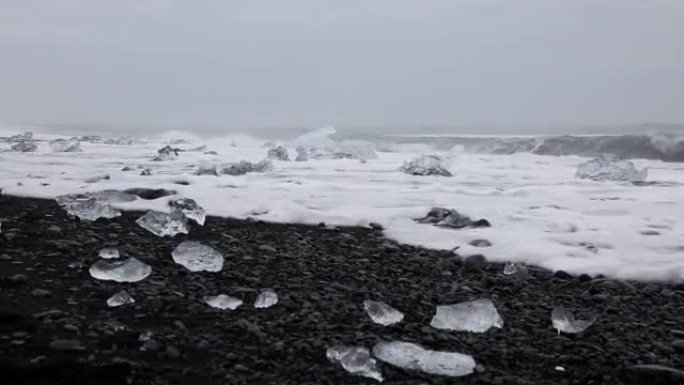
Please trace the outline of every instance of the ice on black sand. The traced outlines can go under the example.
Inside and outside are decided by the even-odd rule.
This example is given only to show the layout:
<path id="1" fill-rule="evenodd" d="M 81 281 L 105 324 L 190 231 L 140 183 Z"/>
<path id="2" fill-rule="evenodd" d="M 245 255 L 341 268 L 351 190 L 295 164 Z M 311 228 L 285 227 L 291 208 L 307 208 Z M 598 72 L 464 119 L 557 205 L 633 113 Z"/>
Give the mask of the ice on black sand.
<path id="1" fill-rule="evenodd" d="M 118 259 L 120 256 L 118 249 L 114 248 L 102 248 L 99 253 L 99 257 L 103 259 Z"/>
<path id="2" fill-rule="evenodd" d="M 404 317 L 403 313 L 396 309 L 382 302 L 369 300 L 365 300 L 363 305 L 366 312 L 373 322 L 385 326 L 387 326 L 401 322 Z"/>
<path id="3" fill-rule="evenodd" d="M 223 310 L 227 309 L 232 310 L 236 309 L 244 303 L 241 299 L 233 297 L 224 294 L 220 294 L 215 296 L 204 296 L 203 299 L 209 306 Z"/>
<path id="4" fill-rule="evenodd" d="M 518 263 L 510 262 L 505 264 L 503 271 L 504 276 L 505 275 L 522 275 L 528 273 L 528 268 L 522 263 Z"/>
<path id="5" fill-rule="evenodd" d="M 272 290 L 264 290 L 258 295 L 254 305 L 255 308 L 268 308 L 274 305 L 278 302 L 278 297 L 276 292 Z"/>
<path id="6" fill-rule="evenodd" d="M 576 320 L 571 312 L 562 306 L 558 306 L 553 309 L 551 317 L 553 327 L 560 333 L 574 334 L 582 332 L 594 323 L 596 318 L 592 317 L 588 320 Z"/>
<path id="7" fill-rule="evenodd" d="M 111 207 L 106 199 L 88 195 L 64 195 L 56 198 L 56 202 L 69 214 L 78 217 L 83 220 L 94 221 L 99 218 L 112 218 L 120 216 L 121 212 Z"/>
<path id="8" fill-rule="evenodd" d="M 194 272 L 203 271 L 216 272 L 221 270 L 223 265 L 223 257 L 221 253 L 210 247 L 194 241 L 184 241 L 175 248 L 172 252 L 172 257 L 175 262 Z"/>
<path id="9" fill-rule="evenodd" d="M 390 342 L 380 342 L 374 346 L 372 351 L 374 356 L 380 360 L 397 367 L 405 369 L 421 371 L 430 374 L 440 375 L 454 377 L 464 376 L 472 373 L 476 365 L 476 363 L 472 356 L 455 352 L 432 351 L 415 344 L 407 342 L 395 341 Z"/>
<path id="10" fill-rule="evenodd" d="M 455 331 L 460 331 L 477 332 L 481 333 L 486 331 L 493 327 L 501 328 L 503 325 L 503 320 L 499 314 L 492 301 L 488 299 L 480 299 L 476 300 L 452 305 L 437 306 L 436 313 L 431 322 L 431 326 L 438 329 L 443 329 Z"/>
<path id="11" fill-rule="evenodd" d="M 193 220 L 200 225 L 204 225 L 205 219 L 205 209 L 199 206 L 195 200 L 188 198 L 182 198 L 180 199 L 174 200 L 169 203 L 172 209 L 176 209 L 181 211 L 187 218 Z"/>
<path id="12" fill-rule="evenodd" d="M 188 229 L 187 219 L 183 213 L 179 210 L 174 209 L 169 213 L 150 211 L 143 216 L 136 220 L 136 223 L 145 229 L 160 237 L 167 236 L 173 237 L 177 234 L 182 233 L 187 234 L 189 230 Z"/>
<path id="13" fill-rule="evenodd" d="M 121 291 L 111 296 L 107 301 L 107 305 L 111 307 L 116 307 L 128 304 L 132 304 L 136 301 L 125 291 Z"/>
<path id="14" fill-rule="evenodd" d="M 382 375 L 376 365 L 376 360 L 371 357 L 368 349 L 364 347 L 354 346 L 334 346 L 326 350 L 326 357 L 332 362 L 340 364 L 345 370 L 352 374 L 369 378 L 382 382 Z"/>
<path id="15" fill-rule="evenodd" d="M 101 280 L 110 280 L 118 282 L 136 282 L 142 280 L 151 274 L 152 268 L 148 265 L 134 258 L 129 258 L 125 260 L 120 260 L 111 262 L 106 260 L 100 260 L 96 262 L 90 267 L 89 272 L 93 278 Z"/>

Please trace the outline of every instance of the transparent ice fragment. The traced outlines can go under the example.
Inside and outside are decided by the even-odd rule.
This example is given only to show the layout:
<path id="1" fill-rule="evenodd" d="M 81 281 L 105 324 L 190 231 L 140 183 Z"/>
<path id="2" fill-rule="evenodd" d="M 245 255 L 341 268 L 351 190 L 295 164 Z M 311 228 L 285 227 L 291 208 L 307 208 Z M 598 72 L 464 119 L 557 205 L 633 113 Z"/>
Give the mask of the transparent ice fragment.
<path id="1" fill-rule="evenodd" d="M 204 296 L 203 299 L 209 306 L 223 310 L 227 309 L 234 310 L 243 304 L 243 300 L 223 294 L 220 294 L 216 296 Z"/>
<path id="2" fill-rule="evenodd" d="M 646 180 L 648 169 L 637 170 L 632 162 L 624 160 L 620 160 L 616 157 L 611 155 L 604 155 L 594 159 L 580 164 L 577 168 L 576 176 L 582 179 L 588 179 L 596 181 L 615 181 L 642 182 Z"/>
<path id="3" fill-rule="evenodd" d="M 585 330 L 595 322 L 596 317 L 592 317 L 588 320 L 575 320 L 574 315 L 568 310 L 561 306 L 554 308 L 551 315 L 553 327 L 560 333 L 574 334 L 579 333 Z"/>
<path id="4" fill-rule="evenodd" d="M 363 304 L 364 308 L 371 319 L 374 322 L 381 325 L 386 326 L 398 323 L 402 321 L 404 317 L 403 313 L 396 309 L 382 302 L 369 300 L 365 300 Z"/>
<path id="5" fill-rule="evenodd" d="M 373 347 L 373 355 L 377 358 L 389 364 L 400 368 L 420 371 L 431 374 L 458 377 L 471 374 L 476 366 L 476 363 L 472 356 L 455 352 L 445 352 L 428 350 L 418 345 L 412 343 L 397 341 L 390 342 L 380 342 Z"/>
<path id="6" fill-rule="evenodd" d="M 172 257 L 175 262 L 194 272 L 203 271 L 216 272 L 222 270 L 223 261 L 223 257 L 221 253 L 210 247 L 194 241 L 184 241 L 175 248 L 172 252 Z"/>
<path id="7" fill-rule="evenodd" d="M 376 360 L 371 357 L 368 349 L 364 347 L 352 346 L 334 346 L 326 350 L 326 357 L 332 362 L 340 364 L 345 370 L 352 374 L 369 378 L 382 382 L 382 375 L 376 365 Z"/>
<path id="8" fill-rule="evenodd" d="M 181 211 L 173 209 L 170 214 L 168 213 L 150 211 L 143 216 L 136 220 L 136 223 L 145 229 L 160 237 L 167 236 L 173 236 L 180 233 L 188 234 L 188 229 L 187 220 L 184 214 Z"/>
<path id="9" fill-rule="evenodd" d="M 76 216 L 83 220 L 93 221 L 99 218 L 112 218 L 120 216 L 121 212 L 111 207 L 107 201 L 93 196 L 83 195 L 64 195 L 56 198 L 57 203 L 69 214 Z"/>
<path id="10" fill-rule="evenodd" d="M 103 259 L 118 259 L 120 256 L 118 249 L 114 248 L 102 248 L 99 253 L 99 257 Z"/>
<path id="11" fill-rule="evenodd" d="M 116 307 L 128 304 L 132 304 L 136 301 L 125 291 L 121 291 L 111 296 L 107 301 L 107 305 L 111 307 Z"/>
<path id="12" fill-rule="evenodd" d="M 502 328 L 503 324 L 503 320 L 500 316 L 491 300 L 487 299 L 480 299 L 476 300 L 452 305 L 437 306 L 436 313 L 431 322 L 431 326 L 438 329 L 444 329 L 456 331 L 485 332 L 492 327 Z"/>
<path id="13" fill-rule="evenodd" d="M 54 152 L 80 152 L 81 150 L 80 145 L 80 141 L 77 139 L 68 140 L 64 139 L 56 139 L 49 142 L 50 149 Z"/>
<path id="14" fill-rule="evenodd" d="M 510 262 L 505 264 L 503 271 L 504 276 L 505 275 L 519 275 L 528 273 L 528 268 L 522 263 L 518 263 Z"/>
<path id="15" fill-rule="evenodd" d="M 193 220 L 200 225 L 204 225 L 205 219 L 205 209 L 199 206 L 195 200 L 187 198 L 182 198 L 169 202 L 170 206 L 174 209 L 180 210 L 186 217 Z"/>
<path id="16" fill-rule="evenodd" d="M 129 259 L 113 261 L 101 260 L 96 262 L 90 267 L 89 272 L 93 278 L 101 280 L 112 280 L 118 282 L 136 282 L 141 280 L 150 275 L 152 270 L 150 266 L 134 258 L 127 258 Z"/>
<path id="17" fill-rule="evenodd" d="M 271 149 L 269 149 L 267 153 L 267 158 L 269 159 L 283 161 L 290 161 L 289 157 L 288 150 L 285 148 L 281 146 Z"/>
<path id="18" fill-rule="evenodd" d="M 444 159 L 437 155 L 423 155 L 403 164 L 400 169 L 403 172 L 411 175 L 422 176 L 436 175 L 441 176 L 452 176 L 452 173 L 446 168 Z"/>
<path id="19" fill-rule="evenodd" d="M 274 305 L 278 302 L 278 297 L 276 293 L 272 290 L 265 290 L 260 293 L 257 298 L 254 305 L 255 308 L 268 308 Z"/>

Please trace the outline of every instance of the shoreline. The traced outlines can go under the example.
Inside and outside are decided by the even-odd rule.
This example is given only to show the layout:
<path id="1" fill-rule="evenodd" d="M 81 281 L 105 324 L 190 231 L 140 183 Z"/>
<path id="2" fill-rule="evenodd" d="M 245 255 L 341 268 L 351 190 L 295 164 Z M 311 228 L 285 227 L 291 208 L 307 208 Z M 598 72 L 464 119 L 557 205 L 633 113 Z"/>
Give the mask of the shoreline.
<path id="1" fill-rule="evenodd" d="M 675 342 L 684 338 L 684 285 L 623 281 L 565 274 L 532 267 L 527 277 L 503 276 L 501 263 L 472 263 L 448 252 L 400 244 L 385 238 L 379 230 L 355 227 L 324 228 L 319 226 L 271 223 L 208 216 L 204 227 L 193 225 L 189 234 L 160 239 L 135 224 L 140 212 L 124 211 L 120 218 L 77 223 L 51 200 L 0 196 L 0 363 L 9 384 L 29 383 L 118 384 L 130 379 L 136 384 L 215 384 L 371 384 L 375 381 L 351 375 L 325 358 L 325 348 L 338 344 L 371 346 L 381 340 L 409 341 L 434 349 L 471 354 L 479 365 L 477 372 L 457 380 L 398 369 L 379 362 L 386 384 L 509 383 L 523 384 L 636 383 L 647 377 L 652 384 L 672 374 L 637 365 L 655 365 L 683 369 L 684 355 Z M 503 328 L 480 333 L 449 332 L 428 327 L 436 306 L 478 299 L 491 298 L 504 320 Z M 102 247 L 118 247 L 123 257 L 133 256 L 152 266 L 152 275 L 135 284 L 93 280 L 87 272 Z M 216 273 L 191 273 L 169 258 L 172 248 L 185 239 L 202 242 L 224 253 L 223 271 Z M 582 319 L 597 314 L 597 322 L 579 335 L 558 335 L 551 325 L 550 314 L 555 305 L 563 305 Z M 365 299 L 384 301 L 406 314 L 403 322 L 388 328 L 372 323 L 361 307 Z M 201 296 L 223 293 L 244 299 L 244 305 L 233 311 L 220 311 L 203 304 Z M 270 309 L 256 309 L 251 306 L 259 290 L 271 288 L 277 292 L 281 301 Z M 124 288 L 137 300 L 135 304 L 109 309 L 105 299 Z M 62 351 L 49 347 L 55 339 L 77 340 L 84 350 Z M 150 330 L 158 349 L 142 351 L 139 336 Z"/>

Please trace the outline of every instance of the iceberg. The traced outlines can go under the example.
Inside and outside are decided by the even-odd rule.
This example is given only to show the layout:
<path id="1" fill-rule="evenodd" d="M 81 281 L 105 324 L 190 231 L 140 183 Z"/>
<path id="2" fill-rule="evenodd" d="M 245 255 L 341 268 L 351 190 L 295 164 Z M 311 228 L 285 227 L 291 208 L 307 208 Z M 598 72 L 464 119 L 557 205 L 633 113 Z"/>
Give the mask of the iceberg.
<path id="1" fill-rule="evenodd" d="M 503 320 L 497 311 L 492 301 L 488 299 L 481 299 L 452 305 L 437 306 L 436 313 L 431 322 L 431 326 L 437 329 L 443 329 L 457 331 L 463 331 L 483 333 L 493 327 L 501 328 L 503 325 Z"/>
<path id="2" fill-rule="evenodd" d="M 110 280 L 118 282 L 137 282 L 145 278 L 150 275 L 152 270 L 150 266 L 134 258 L 127 258 L 129 259 L 111 262 L 104 260 L 100 260 L 96 262 L 90 267 L 89 272 L 93 278 L 101 280 Z"/>
<path id="3" fill-rule="evenodd" d="M 366 312 L 373 322 L 385 326 L 387 326 L 401 322 L 404 317 L 403 313 L 396 309 L 382 302 L 369 300 L 365 300 L 363 304 Z"/>
<path id="4" fill-rule="evenodd" d="M 175 248 L 172 252 L 172 257 L 175 262 L 183 266 L 187 269 L 194 272 L 203 271 L 216 272 L 221 270 L 223 265 L 223 255 L 214 249 L 210 247 L 194 241 L 184 241 Z"/>
<path id="5" fill-rule="evenodd" d="M 433 175 L 450 177 L 453 174 L 446 168 L 444 159 L 437 155 L 423 155 L 403 164 L 400 169 L 401 171 L 410 175 L 421 176 L 429 176 Z"/>
<path id="6" fill-rule="evenodd" d="M 143 228 L 160 237 L 168 236 L 172 237 L 180 233 L 187 234 L 189 230 L 188 229 L 187 219 L 183 213 L 179 210 L 173 209 L 170 214 L 153 211 L 149 211 L 143 216 L 136 220 L 136 223 Z"/>
<path id="7" fill-rule="evenodd" d="M 615 181 L 638 182 L 643 182 L 646 180 L 648 171 L 647 169 L 637 170 L 633 163 L 629 161 L 621 160 L 614 156 L 610 155 L 604 155 L 600 157 L 583 163 L 577 166 L 576 177 L 583 179 L 588 179 L 596 181 Z"/>
<path id="8" fill-rule="evenodd" d="M 382 375 L 376 365 L 376 360 L 371 357 L 368 349 L 364 347 L 352 346 L 334 346 L 326 350 L 326 357 L 332 362 L 340 364 L 346 371 L 352 374 L 373 379 L 380 382 L 383 381 Z"/>
<path id="9" fill-rule="evenodd" d="M 473 373 L 476 363 L 472 356 L 455 352 L 445 352 L 428 350 L 418 345 L 409 342 L 394 341 L 390 342 L 380 342 L 374 346 L 372 352 L 375 357 L 391 365 L 404 369 L 421 371 L 430 374 L 440 375 L 454 377 L 464 376 Z"/>

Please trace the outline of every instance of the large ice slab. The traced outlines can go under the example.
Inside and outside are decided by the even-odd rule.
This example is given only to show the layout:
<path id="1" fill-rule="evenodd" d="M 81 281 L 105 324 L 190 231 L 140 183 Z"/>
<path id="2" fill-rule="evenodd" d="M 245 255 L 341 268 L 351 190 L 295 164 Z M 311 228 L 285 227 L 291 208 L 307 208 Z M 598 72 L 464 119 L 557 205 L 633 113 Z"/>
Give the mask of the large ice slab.
<path id="1" fill-rule="evenodd" d="M 136 282 L 142 280 L 151 274 L 152 268 L 148 265 L 132 257 L 125 260 L 119 260 L 111 262 L 107 260 L 100 260 L 96 262 L 90 267 L 89 272 L 93 278 L 101 280 L 110 280 L 118 282 Z"/>
<path id="2" fill-rule="evenodd" d="M 373 322 L 385 326 L 387 326 L 401 322 L 404 318 L 404 314 L 398 310 L 382 302 L 369 300 L 365 300 L 363 303 L 364 309 Z"/>
<path id="3" fill-rule="evenodd" d="M 172 252 L 172 257 L 175 262 L 194 272 L 203 271 L 216 272 L 221 270 L 223 265 L 223 255 L 214 249 L 198 242 L 190 241 L 184 241 L 175 248 Z"/>
<path id="4" fill-rule="evenodd" d="M 200 225 L 204 225 L 205 219 L 205 211 L 195 200 L 188 198 L 181 198 L 169 202 L 169 204 L 172 209 L 179 210 L 189 219 L 193 220 Z"/>
<path id="5" fill-rule="evenodd" d="M 551 317 L 553 327 L 560 333 L 574 334 L 579 333 L 585 330 L 595 322 L 596 318 L 594 316 L 588 320 L 576 320 L 571 312 L 562 306 L 558 306 L 553 309 Z"/>
<path id="6" fill-rule="evenodd" d="M 224 294 L 220 294 L 215 296 L 204 296 L 203 299 L 209 306 L 223 310 L 229 309 L 230 310 L 235 310 L 244 303 L 241 299 L 233 297 Z"/>
<path id="7" fill-rule="evenodd" d="M 68 214 L 76 216 L 83 220 L 93 221 L 99 218 L 113 218 L 121 215 L 120 211 L 111 207 L 106 199 L 99 196 L 70 194 L 57 197 L 56 201 Z"/>
<path id="8" fill-rule="evenodd" d="M 472 356 L 455 352 L 432 351 L 415 344 L 407 342 L 395 341 L 390 342 L 380 342 L 374 346 L 372 352 L 375 357 L 389 364 L 400 368 L 419 371 L 431 374 L 455 377 L 465 376 L 472 373 L 476 365 L 476 363 Z"/>
<path id="9" fill-rule="evenodd" d="M 186 217 L 180 210 L 174 210 L 169 213 L 165 213 L 154 211 L 149 211 L 143 216 L 136 220 L 136 223 L 145 229 L 160 237 L 168 236 L 172 237 L 180 233 L 187 234 L 189 230 Z"/>
<path id="10" fill-rule="evenodd" d="M 343 367 L 348 372 L 352 374 L 369 378 L 382 382 L 383 380 L 382 375 L 376 364 L 376 360 L 371 357 L 368 348 L 357 346 L 334 346 L 327 349 L 326 356 L 331 362 L 337 363 Z"/>
<path id="11" fill-rule="evenodd" d="M 637 170 L 632 162 L 624 160 L 620 160 L 614 156 L 605 155 L 580 164 L 577 168 L 576 176 L 583 179 L 589 179 L 597 181 L 615 181 L 642 182 L 646 180 L 648 169 Z"/>
<path id="12" fill-rule="evenodd" d="M 440 156 L 436 155 L 423 155 L 406 162 L 401 166 L 400 170 L 405 173 L 418 176 L 428 176 L 433 175 L 450 177 L 453 174 L 446 168 L 444 159 Z"/>
<path id="13" fill-rule="evenodd" d="M 451 305 L 437 306 L 436 313 L 431 322 L 431 326 L 438 329 L 443 329 L 457 331 L 463 331 L 483 333 L 493 327 L 501 328 L 503 325 L 503 321 L 492 301 L 488 299 L 479 299 L 477 300 Z"/>

